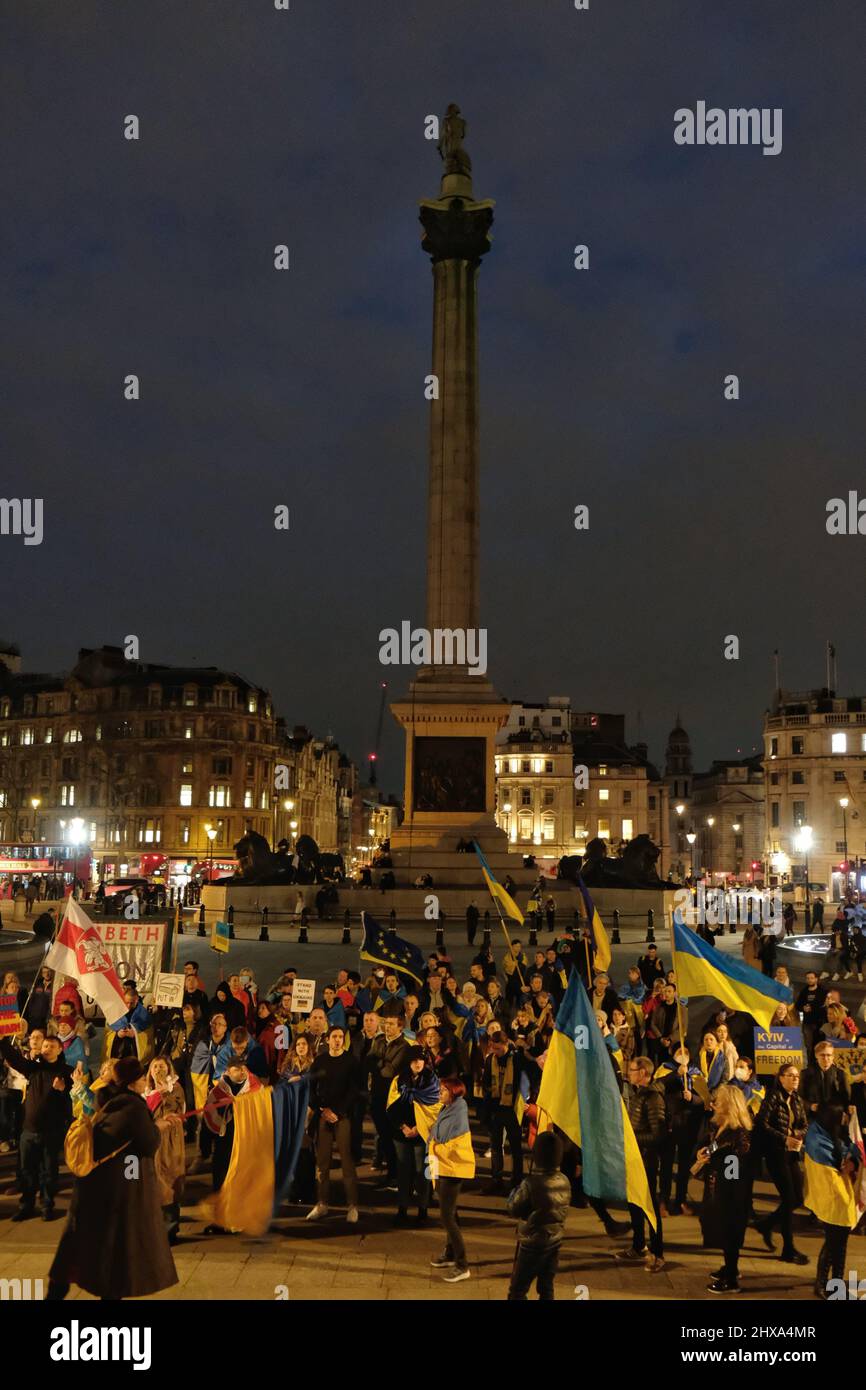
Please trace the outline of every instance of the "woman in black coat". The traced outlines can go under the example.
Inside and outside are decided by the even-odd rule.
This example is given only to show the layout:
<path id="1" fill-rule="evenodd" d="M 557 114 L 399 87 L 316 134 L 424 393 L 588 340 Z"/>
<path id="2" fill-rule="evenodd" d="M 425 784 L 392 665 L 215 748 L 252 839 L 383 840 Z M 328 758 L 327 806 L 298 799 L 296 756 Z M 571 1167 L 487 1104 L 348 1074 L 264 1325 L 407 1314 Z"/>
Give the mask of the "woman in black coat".
<path id="1" fill-rule="evenodd" d="M 209 1002 L 208 1017 L 212 1018 L 214 1014 L 221 1013 L 226 1019 L 228 1034 L 236 1027 L 246 1026 L 246 1014 L 243 1004 L 233 995 L 226 982 L 221 982 L 217 985 L 213 999 Z"/>
<path id="2" fill-rule="evenodd" d="M 742 1093 L 736 1086 L 722 1085 L 714 1094 L 706 1144 L 698 1150 L 696 1166 L 692 1171 L 704 1179 L 704 1193 L 700 1214 L 704 1248 L 722 1249 L 725 1261 L 706 1288 L 713 1293 L 740 1293 L 738 1262 L 750 1213 L 752 1178 L 750 1147 L 753 1121 Z"/>
<path id="3" fill-rule="evenodd" d="M 98 1165 L 87 1176 L 75 1180 L 68 1218 L 50 1271 L 47 1300 L 63 1300 L 73 1283 L 97 1297 L 113 1300 L 154 1294 L 179 1282 L 164 1224 L 153 1159 L 160 1145 L 160 1133 L 141 1094 L 145 1084 L 145 1072 L 137 1058 L 124 1058 L 115 1063 L 115 1082 L 96 1093 L 100 1107 L 93 1128 L 93 1155 Z M 133 1157 L 137 1165 L 133 1177 L 127 1177 Z"/>
<path id="4" fill-rule="evenodd" d="M 808 1257 L 793 1246 L 793 1213 L 803 1202 L 803 1179 L 801 1155 L 807 1124 L 805 1107 L 798 1093 L 800 1074 L 799 1068 L 793 1064 L 784 1064 L 779 1070 L 774 1086 L 769 1089 L 758 1116 L 758 1140 L 769 1174 L 779 1193 L 780 1201 L 775 1211 L 754 1224 L 769 1250 L 774 1251 L 772 1228 L 778 1224 L 783 1240 L 782 1261 L 799 1265 L 808 1264 Z"/>

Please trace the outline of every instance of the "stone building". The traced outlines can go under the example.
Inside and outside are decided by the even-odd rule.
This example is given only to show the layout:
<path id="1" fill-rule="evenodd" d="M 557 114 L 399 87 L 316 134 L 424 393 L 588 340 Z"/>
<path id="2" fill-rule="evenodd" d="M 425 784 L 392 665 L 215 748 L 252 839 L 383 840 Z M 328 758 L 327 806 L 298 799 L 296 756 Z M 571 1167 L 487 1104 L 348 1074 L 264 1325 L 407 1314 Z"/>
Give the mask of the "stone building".
<path id="1" fill-rule="evenodd" d="M 316 740 L 304 729 L 288 737 L 274 714 L 270 693 L 233 672 L 212 668 L 182 668 L 126 660 L 120 647 L 81 650 L 75 667 L 65 676 L 20 672 L 15 661 L 0 661 L 0 843 L 48 847 L 78 845 L 83 863 L 89 851 L 97 876 L 162 871 L 179 881 L 209 860 L 231 870 L 234 844 L 249 827 L 272 841 L 282 835 L 314 834 L 322 849 L 338 849 L 340 793 L 348 777 L 336 744 Z M 284 764 L 283 786 L 274 792 L 276 764 Z"/>
<path id="2" fill-rule="evenodd" d="M 828 687 L 801 692 L 779 691 L 764 719 L 764 764 L 766 780 L 765 842 L 769 873 L 780 882 L 805 883 L 807 863 L 809 879 L 826 885 L 836 898 L 844 889 L 847 871 L 852 883 L 863 871 L 866 854 L 866 697 L 839 697 Z"/>
<path id="3" fill-rule="evenodd" d="M 646 832 L 665 851 L 667 838 L 664 788 L 643 744 L 630 748 L 625 743 L 624 716 L 571 711 L 569 697 L 552 695 L 545 704 L 513 704 L 507 721 L 497 738 L 496 757 L 497 795 L 497 823 L 507 832 L 511 846 L 547 859 L 583 852 L 588 841 L 597 836 L 610 842 L 612 853 L 624 842 Z M 575 770 L 582 765 L 588 769 L 587 787 L 575 787 Z"/>
<path id="4" fill-rule="evenodd" d="M 742 883 L 757 882 L 763 878 L 765 830 L 765 792 L 762 759 L 760 754 L 742 759 L 713 761 L 708 771 L 693 775 L 689 805 L 689 825 L 696 835 L 693 854 L 686 860 L 697 870 L 703 869 L 715 886 L 730 878 Z"/>

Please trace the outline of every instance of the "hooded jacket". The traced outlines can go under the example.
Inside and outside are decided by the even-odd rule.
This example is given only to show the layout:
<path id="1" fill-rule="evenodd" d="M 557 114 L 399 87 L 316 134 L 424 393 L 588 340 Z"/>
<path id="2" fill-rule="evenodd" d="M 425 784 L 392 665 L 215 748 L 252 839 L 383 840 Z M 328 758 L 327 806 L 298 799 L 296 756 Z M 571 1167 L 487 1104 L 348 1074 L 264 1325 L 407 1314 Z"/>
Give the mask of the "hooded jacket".
<path id="1" fill-rule="evenodd" d="M 565 1222 L 571 1201 L 571 1183 L 560 1170 L 536 1168 L 507 1198 L 508 1215 L 519 1218 L 518 1239 L 520 1244 L 535 1249 L 548 1249 L 559 1245 L 563 1239 Z"/>

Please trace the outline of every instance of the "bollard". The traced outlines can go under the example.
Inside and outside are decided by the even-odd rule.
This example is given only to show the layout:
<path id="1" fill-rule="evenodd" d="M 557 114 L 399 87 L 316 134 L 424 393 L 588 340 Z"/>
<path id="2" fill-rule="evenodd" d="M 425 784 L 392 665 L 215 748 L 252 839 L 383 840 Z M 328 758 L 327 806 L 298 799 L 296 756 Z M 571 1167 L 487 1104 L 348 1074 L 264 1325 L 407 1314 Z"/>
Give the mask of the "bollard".
<path id="1" fill-rule="evenodd" d="M 613 924 L 611 940 L 611 945 L 617 945 L 621 944 L 620 930 L 619 926 L 620 914 L 618 909 L 613 909 Z"/>
<path id="2" fill-rule="evenodd" d="M 442 919 L 445 915 L 440 911 L 439 918 L 438 916 L 435 937 L 435 945 L 437 949 L 444 949 L 444 928 L 442 925 Z"/>
<path id="3" fill-rule="evenodd" d="M 308 944 L 308 913 L 306 907 L 301 911 L 300 926 L 298 940 L 298 944 Z"/>
<path id="4" fill-rule="evenodd" d="M 531 913 L 532 920 L 532 924 L 530 927 L 528 939 L 528 945 L 532 947 L 537 946 L 538 942 L 537 935 L 537 927 L 536 923 L 537 913 Z"/>
<path id="5" fill-rule="evenodd" d="M 489 910 L 485 910 L 481 949 L 483 953 L 491 950 L 491 938 L 490 915 Z"/>
<path id="6" fill-rule="evenodd" d="M 547 915 L 549 929 L 551 933 L 555 933 L 556 927 L 556 911 L 555 906 Z"/>
<path id="7" fill-rule="evenodd" d="M 205 908 L 203 902 L 199 908 L 199 912 L 197 932 L 197 937 L 206 937 L 205 918 Z"/>
<path id="8" fill-rule="evenodd" d="M 811 903 L 806 903 L 804 910 L 804 931 L 807 935 L 811 932 L 812 922 L 812 912 Z"/>
<path id="9" fill-rule="evenodd" d="M 234 920 L 234 909 L 233 905 L 229 905 L 227 912 L 227 921 L 229 929 L 229 939 L 235 939 Z"/>
<path id="10" fill-rule="evenodd" d="M 655 944 L 654 923 L 654 913 L 652 908 L 647 908 L 647 933 L 645 939 L 646 944 Z"/>
<path id="11" fill-rule="evenodd" d="M 270 941 L 268 926 L 268 906 L 263 906 L 261 913 L 261 924 L 259 936 L 259 941 L 266 942 Z"/>
<path id="12" fill-rule="evenodd" d="M 391 908 L 389 915 L 389 921 L 388 934 L 392 936 L 396 934 L 396 912 L 394 908 Z"/>
<path id="13" fill-rule="evenodd" d="M 341 944 L 346 945 L 351 944 L 350 921 L 351 923 L 350 911 L 347 907 L 344 913 L 344 921 Z"/>

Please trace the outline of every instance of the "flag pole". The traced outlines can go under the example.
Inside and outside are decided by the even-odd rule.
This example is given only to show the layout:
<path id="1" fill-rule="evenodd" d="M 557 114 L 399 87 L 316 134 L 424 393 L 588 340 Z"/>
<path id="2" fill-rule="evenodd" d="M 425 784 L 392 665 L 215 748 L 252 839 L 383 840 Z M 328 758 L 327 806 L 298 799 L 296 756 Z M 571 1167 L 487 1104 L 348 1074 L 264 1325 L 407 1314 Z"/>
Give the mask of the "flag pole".
<path id="1" fill-rule="evenodd" d="M 508 932 L 498 899 L 490 895 L 495 904 L 502 928 L 518 974 L 522 988 L 526 983 L 520 968 L 519 959 L 514 954 L 513 946 Z"/>
<path id="2" fill-rule="evenodd" d="M 681 1002 L 676 964 L 677 956 L 674 932 L 674 915 L 672 910 L 670 916 L 670 926 L 671 948 L 672 967 L 675 973 L 675 996 L 680 1049 L 685 1050 L 686 1046 L 684 1035 Z M 683 1078 L 683 1087 L 684 1091 L 688 1090 L 688 1065 Z"/>

